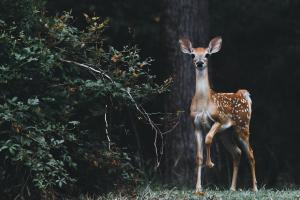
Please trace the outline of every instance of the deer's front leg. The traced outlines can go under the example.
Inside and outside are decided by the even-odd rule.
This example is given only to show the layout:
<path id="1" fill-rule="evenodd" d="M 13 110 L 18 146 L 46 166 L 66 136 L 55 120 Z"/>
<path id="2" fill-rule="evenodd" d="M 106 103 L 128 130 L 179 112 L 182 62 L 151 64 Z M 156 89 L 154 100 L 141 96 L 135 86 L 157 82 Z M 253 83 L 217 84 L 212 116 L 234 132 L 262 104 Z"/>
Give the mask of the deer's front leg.
<path id="1" fill-rule="evenodd" d="M 203 137 L 202 133 L 199 128 L 196 128 L 195 130 L 196 146 L 196 164 L 197 176 L 196 189 L 195 193 L 201 195 L 203 195 L 202 189 L 201 178 L 201 171 L 203 163 Z"/>
<path id="2" fill-rule="evenodd" d="M 207 155 L 206 161 L 206 165 L 210 168 L 211 168 L 215 165 L 214 164 L 211 160 L 210 151 L 211 144 L 214 136 L 218 131 L 220 129 L 221 125 L 219 122 L 215 122 L 210 130 L 206 136 L 205 140 Z"/>

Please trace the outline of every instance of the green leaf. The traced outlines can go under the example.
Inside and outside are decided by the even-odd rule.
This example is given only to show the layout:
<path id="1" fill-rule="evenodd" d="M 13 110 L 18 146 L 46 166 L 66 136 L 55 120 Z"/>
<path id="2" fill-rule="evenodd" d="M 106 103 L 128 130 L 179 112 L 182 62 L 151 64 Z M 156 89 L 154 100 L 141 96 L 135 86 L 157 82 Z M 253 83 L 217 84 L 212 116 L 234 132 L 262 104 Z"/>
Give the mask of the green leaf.
<path id="1" fill-rule="evenodd" d="M 27 102 L 29 105 L 35 106 L 39 104 L 39 100 L 36 96 L 34 99 L 28 99 Z"/>

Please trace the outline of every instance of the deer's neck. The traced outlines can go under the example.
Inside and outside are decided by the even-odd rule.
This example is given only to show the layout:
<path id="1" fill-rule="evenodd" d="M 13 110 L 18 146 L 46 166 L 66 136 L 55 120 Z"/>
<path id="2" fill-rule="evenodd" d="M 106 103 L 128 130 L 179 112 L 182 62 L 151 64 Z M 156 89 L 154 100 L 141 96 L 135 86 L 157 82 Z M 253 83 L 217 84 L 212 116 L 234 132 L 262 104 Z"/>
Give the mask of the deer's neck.
<path id="1" fill-rule="evenodd" d="M 208 71 L 206 67 L 204 70 L 200 70 L 196 69 L 196 87 L 195 96 L 197 99 L 197 105 L 204 109 L 208 106 L 210 98 L 211 92 L 208 75 Z"/>

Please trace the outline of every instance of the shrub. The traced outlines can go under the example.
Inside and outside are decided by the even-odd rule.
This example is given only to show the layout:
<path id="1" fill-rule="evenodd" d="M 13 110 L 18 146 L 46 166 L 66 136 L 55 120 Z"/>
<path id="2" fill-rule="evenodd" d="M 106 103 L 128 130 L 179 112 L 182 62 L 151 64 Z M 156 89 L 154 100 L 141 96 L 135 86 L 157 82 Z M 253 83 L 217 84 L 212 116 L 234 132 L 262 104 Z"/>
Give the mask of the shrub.
<path id="1" fill-rule="evenodd" d="M 1 1 L 1 7 L 7 8 L 8 12 L 19 13 L 15 16 L 0 14 L 0 92 L 0 147 L 1 167 L 0 184 L 3 195 L 8 198 L 15 196 L 32 197 L 39 194 L 46 198 L 58 191 L 70 193 L 75 190 L 80 191 L 103 191 L 111 188 L 125 181 L 136 183 L 139 179 L 139 172 L 134 163 L 134 156 L 119 144 L 120 135 L 130 128 L 127 125 L 129 113 L 135 113 L 135 104 L 142 104 L 151 100 L 155 95 L 165 92 L 168 86 L 167 82 L 159 85 L 154 82 L 155 77 L 149 73 L 150 58 L 142 59 L 137 48 L 126 46 L 120 51 L 108 45 L 104 33 L 108 20 L 101 20 L 97 17 L 85 15 L 87 23 L 86 27 L 82 30 L 71 25 L 72 19 L 71 13 L 67 12 L 60 16 L 53 17 L 45 16 L 42 1 L 36 6 L 35 1 L 18 1 Z"/>

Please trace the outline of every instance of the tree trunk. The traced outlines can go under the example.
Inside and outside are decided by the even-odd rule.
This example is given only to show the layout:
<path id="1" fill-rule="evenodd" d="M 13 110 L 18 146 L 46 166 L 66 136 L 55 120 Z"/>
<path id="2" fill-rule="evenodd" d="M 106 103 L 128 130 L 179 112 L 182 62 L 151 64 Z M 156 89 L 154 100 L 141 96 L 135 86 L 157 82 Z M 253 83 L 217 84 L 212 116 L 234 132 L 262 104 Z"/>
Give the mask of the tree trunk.
<path id="1" fill-rule="evenodd" d="M 174 76 L 174 82 L 170 94 L 166 99 L 166 111 L 173 112 L 183 111 L 180 119 L 180 123 L 174 131 L 166 136 L 166 142 L 163 169 L 165 181 L 169 183 L 175 183 L 183 185 L 194 183 L 195 177 L 195 137 L 193 132 L 193 128 L 191 120 L 189 116 L 189 109 L 192 97 L 195 91 L 195 69 L 192 65 L 192 59 L 188 56 L 183 54 L 180 50 L 178 41 L 182 36 L 190 39 L 194 46 L 205 46 L 208 42 L 208 20 L 208 0 L 163 0 L 164 4 L 163 10 L 165 14 L 162 16 L 163 24 L 163 48 L 165 65 Z"/>

